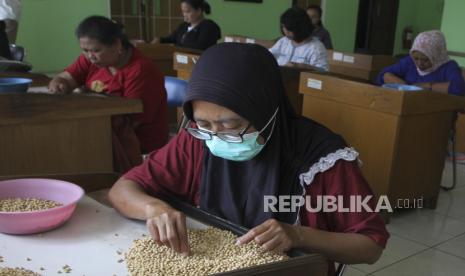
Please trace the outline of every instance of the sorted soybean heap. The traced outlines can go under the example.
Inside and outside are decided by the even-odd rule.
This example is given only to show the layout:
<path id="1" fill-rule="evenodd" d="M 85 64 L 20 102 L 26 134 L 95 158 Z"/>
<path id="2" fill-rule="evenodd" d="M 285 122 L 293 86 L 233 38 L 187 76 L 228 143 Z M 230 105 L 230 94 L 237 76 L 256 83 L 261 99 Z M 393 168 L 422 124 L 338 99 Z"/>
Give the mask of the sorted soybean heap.
<path id="1" fill-rule="evenodd" d="M 132 276 L 159 275 L 206 275 L 259 265 L 283 260 L 289 258 L 285 255 L 279 255 L 266 251 L 254 242 L 244 245 L 235 245 L 237 237 L 231 232 L 213 228 L 209 228 L 205 230 L 188 230 L 188 235 L 191 252 L 189 256 L 182 256 L 166 246 L 160 246 L 155 243 L 152 238 L 146 238 L 135 240 L 132 246 L 125 255 L 125 259 L 128 270 Z"/>
<path id="2" fill-rule="evenodd" d="M 34 272 L 23 268 L 14 268 L 0 267 L 0 276 L 40 276 L 40 274 Z"/>
<path id="3" fill-rule="evenodd" d="M 7 198 L 5 199 L 0 199 L 0 212 L 20 212 L 37 211 L 49 209 L 60 206 L 62 206 L 62 204 L 54 201 L 34 198 Z"/>

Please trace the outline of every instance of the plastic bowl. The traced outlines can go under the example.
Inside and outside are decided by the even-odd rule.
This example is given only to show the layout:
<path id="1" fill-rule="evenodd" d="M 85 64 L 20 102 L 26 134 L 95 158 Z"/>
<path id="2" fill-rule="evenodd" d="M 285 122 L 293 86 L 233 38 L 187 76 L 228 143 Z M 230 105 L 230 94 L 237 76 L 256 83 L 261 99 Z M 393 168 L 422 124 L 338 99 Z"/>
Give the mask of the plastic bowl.
<path id="1" fill-rule="evenodd" d="M 27 92 L 27 91 L 32 80 L 27 78 L 0 78 L 0 93 L 5 92 Z"/>
<path id="2" fill-rule="evenodd" d="M 405 91 L 420 91 L 424 90 L 423 88 L 419 87 L 418 86 L 401 84 L 389 83 L 390 84 L 385 84 L 381 87 L 394 90 Z"/>
<path id="3" fill-rule="evenodd" d="M 33 234 L 48 231 L 57 228 L 66 222 L 72 215 L 78 202 L 84 194 L 84 190 L 80 187 L 74 184 L 63 181 L 51 179 L 15 179 L 13 180 L 0 181 L 0 199 L 11 198 L 37 198 L 56 201 L 64 205 L 62 206 L 40 211 L 20 212 L 0 212 L 0 232 L 10 234 Z"/>

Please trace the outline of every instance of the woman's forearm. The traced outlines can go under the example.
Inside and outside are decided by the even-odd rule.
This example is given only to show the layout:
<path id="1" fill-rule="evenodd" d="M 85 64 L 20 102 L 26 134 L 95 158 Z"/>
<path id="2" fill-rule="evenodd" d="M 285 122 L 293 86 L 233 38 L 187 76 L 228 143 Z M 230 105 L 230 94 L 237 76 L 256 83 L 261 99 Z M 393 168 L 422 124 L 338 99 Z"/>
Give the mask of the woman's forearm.
<path id="1" fill-rule="evenodd" d="M 150 205 L 150 209 L 160 209 L 161 214 L 165 208 L 169 206 L 164 202 L 147 194 L 140 185 L 133 181 L 121 177 L 113 186 L 110 190 L 109 194 L 109 198 L 114 208 L 127 217 L 142 220 L 147 220 L 147 209 Z"/>
<path id="2" fill-rule="evenodd" d="M 383 248 L 377 244 L 371 239 L 365 235 L 353 233 L 338 233 L 325 231 L 303 226 L 294 226 L 298 228 L 299 243 L 301 248 L 324 255 L 328 259 L 341 263 L 348 264 L 364 263 L 371 264 L 375 263 L 381 255 Z"/>
<path id="3" fill-rule="evenodd" d="M 384 84 L 385 83 L 391 83 L 406 84 L 406 82 L 404 80 L 397 76 L 391 73 L 388 72 L 383 75 Z"/>

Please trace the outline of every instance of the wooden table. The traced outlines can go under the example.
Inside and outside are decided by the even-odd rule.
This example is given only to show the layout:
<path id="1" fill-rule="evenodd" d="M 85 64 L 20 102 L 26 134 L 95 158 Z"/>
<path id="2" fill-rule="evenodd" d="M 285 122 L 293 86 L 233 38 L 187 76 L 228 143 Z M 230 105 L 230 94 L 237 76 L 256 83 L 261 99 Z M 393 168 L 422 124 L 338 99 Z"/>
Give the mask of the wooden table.
<path id="1" fill-rule="evenodd" d="M 194 49 L 184 48 L 178 47 L 172 44 L 153 44 L 148 43 L 144 44 L 138 44 L 136 48 L 146 56 L 153 60 L 154 62 L 165 76 L 176 76 L 176 72 L 173 69 L 173 56 L 174 52 L 179 51 L 183 51 L 183 52 L 200 54 L 202 51 Z"/>
<path id="2" fill-rule="evenodd" d="M 390 65 L 395 64 L 398 60 L 392 56 L 382 55 L 373 55 L 359 54 L 329 50 L 327 51 L 329 67 L 330 72 L 371 82 L 374 80 L 381 70 Z"/>
<path id="3" fill-rule="evenodd" d="M 257 44 L 262 46 L 266 48 L 270 48 L 277 42 L 274 40 L 266 40 L 258 39 L 250 37 L 238 35 L 226 35 L 224 38 L 224 42 L 231 42 L 246 43 Z"/>
<path id="4" fill-rule="evenodd" d="M 45 75 L 37 73 L 33 73 L 13 72 L 0 72 L 0 78 L 13 77 L 28 78 L 33 80 L 31 81 L 33 81 L 31 85 L 32 87 L 37 86 L 47 86 L 51 79 Z"/>
<path id="5" fill-rule="evenodd" d="M 314 67 L 306 65 L 300 65 L 296 64 L 292 66 L 281 66 L 280 68 L 284 86 L 289 100 L 295 111 L 299 114 L 301 114 L 303 97 L 298 91 L 299 83 L 300 73 L 304 71 L 312 71 L 319 70 Z M 192 72 L 193 68 L 200 57 L 199 55 L 189 53 L 181 52 L 175 52 L 173 60 L 173 67 L 177 72 L 177 77 L 184 80 L 189 80 Z"/>
<path id="6" fill-rule="evenodd" d="M 0 94 L 0 150 L 0 176 L 4 179 L 37 176 L 55 176 L 53 178 L 77 181 L 89 185 L 89 179 L 100 179 L 95 183 L 107 178 L 114 179 L 112 146 L 111 115 L 137 113 L 142 111 L 142 103 L 138 100 L 130 100 L 117 97 L 113 97 L 82 95 L 63 95 L 16 93 Z"/>
<path id="7" fill-rule="evenodd" d="M 303 106 L 303 115 L 318 121 L 344 137 L 350 146 L 354 147 L 360 154 L 360 158 L 363 163 L 362 170 L 376 196 L 387 195 L 394 206 L 398 199 L 423 199 L 427 207 L 435 208 L 437 200 L 446 154 L 446 149 L 452 124 L 453 111 L 465 106 L 463 98 L 440 93 L 424 92 L 408 92 L 389 90 L 367 84 L 311 73 L 301 73 L 300 92 L 304 95 Z"/>
<path id="8" fill-rule="evenodd" d="M 65 275 L 65 273 L 58 274 L 66 264 L 72 268 L 72 275 L 129 275 L 126 266 L 123 254 L 128 251 L 134 240 L 149 235 L 145 222 L 124 218 L 113 209 L 98 202 L 86 195 L 78 204 L 75 212 L 69 221 L 57 229 L 38 235 L 15 236 L 0 234 L 2 242 L 2 255 L 4 259 L 2 266 L 11 267 L 23 267 L 45 275 Z M 226 276 L 241 275 L 285 275 L 308 276 L 327 276 L 328 264 L 321 255 L 309 254 L 304 256 L 296 257 L 284 261 L 216 274 Z M 193 219 L 186 218 L 186 226 L 190 229 L 205 229 L 209 226 Z M 39 271 L 40 267 L 44 268 L 45 272 Z"/>

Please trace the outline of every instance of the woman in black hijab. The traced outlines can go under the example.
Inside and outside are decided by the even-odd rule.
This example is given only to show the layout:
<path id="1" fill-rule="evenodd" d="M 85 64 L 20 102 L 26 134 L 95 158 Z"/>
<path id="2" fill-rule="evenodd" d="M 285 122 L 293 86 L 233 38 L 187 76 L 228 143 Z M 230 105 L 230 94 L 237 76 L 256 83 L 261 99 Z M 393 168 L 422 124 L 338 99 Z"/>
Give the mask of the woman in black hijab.
<path id="1" fill-rule="evenodd" d="M 212 47 L 203 54 L 195 66 L 189 84 L 183 111 L 191 123 L 164 148 L 151 154 L 144 163 L 123 176 L 110 190 L 110 200 L 119 211 L 128 217 L 145 220 L 155 241 L 171 247 L 178 252 L 188 254 L 189 250 L 184 216 L 156 197 L 166 193 L 197 206 L 213 214 L 251 229 L 247 234 L 238 239 L 239 244 L 254 240 L 268 250 L 284 252 L 295 246 L 323 254 L 330 260 L 346 263 L 373 263 L 378 259 L 389 236 L 379 215 L 375 213 L 312 212 L 308 210 L 266 211 L 264 207 L 269 197 L 309 195 L 313 197 L 322 195 L 343 196 L 347 201 L 351 195 L 370 196 L 371 192 L 357 167 L 357 153 L 346 145 L 342 138 L 315 122 L 295 114 L 285 94 L 279 68 L 273 56 L 264 48 L 256 45 L 229 43 L 224 43 Z"/>

